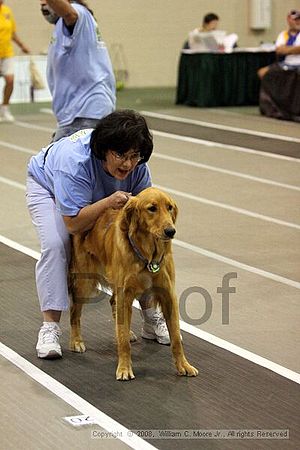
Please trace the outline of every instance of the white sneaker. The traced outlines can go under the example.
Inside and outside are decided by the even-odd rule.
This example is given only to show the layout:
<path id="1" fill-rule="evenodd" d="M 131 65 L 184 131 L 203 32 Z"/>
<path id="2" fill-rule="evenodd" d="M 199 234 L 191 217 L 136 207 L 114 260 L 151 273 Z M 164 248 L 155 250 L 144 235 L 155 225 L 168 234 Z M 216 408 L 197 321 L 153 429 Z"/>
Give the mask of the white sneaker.
<path id="1" fill-rule="evenodd" d="M 13 122 L 15 119 L 11 113 L 7 105 L 4 106 L 2 105 L 0 113 L 0 121 L 3 122 Z"/>
<path id="2" fill-rule="evenodd" d="M 37 355 L 39 358 L 50 359 L 58 358 L 62 357 L 62 352 L 61 347 L 59 343 L 59 338 L 62 334 L 60 328 L 57 323 L 53 322 L 44 322 L 39 332 L 37 346 L 36 344 Z"/>
<path id="3" fill-rule="evenodd" d="M 162 312 L 158 311 L 153 308 L 148 308 L 150 309 L 142 310 L 142 314 L 144 319 L 144 322 L 142 330 L 142 337 L 146 339 L 155 340 L 159 343 L 165 345 L 170 345 L 170 338 L 167 326 Z"/>

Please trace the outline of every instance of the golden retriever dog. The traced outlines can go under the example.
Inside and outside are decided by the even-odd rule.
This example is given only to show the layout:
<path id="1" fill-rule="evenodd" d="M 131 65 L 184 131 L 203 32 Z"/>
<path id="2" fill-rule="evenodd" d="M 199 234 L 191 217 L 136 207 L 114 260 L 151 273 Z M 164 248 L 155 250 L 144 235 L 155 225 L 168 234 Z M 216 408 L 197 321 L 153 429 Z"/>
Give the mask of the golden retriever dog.
<path id="1" fill-rule="evenodd" d="M 71 309 L 71 332 L 70 349 L 76 352 L 84 352 L 85 348 L 80 329 L 80 317 L 84 300 L 94 295 L 99 282 L 109 287 L 114 292 L 110 301 L 116 325 L 116 335 L 118 354 L 118 363 L 116 373 L 117 380 L 127 380 L 135 378 L 132 367 L 130 341 L 134 336 L 130 329 L 133 299 L 140 299 L 143 295 L 152 296 L 161 307 L 170 334 L 171 348 L 178 375 L 196 376 L 198 372 L 187 360 L 184 354 L 180 333 L 178 304 L 175 292 L 175 274 L 171 242 L 176 231 L 174 226 L 177 214 L 177 205 L 167 194 L 158 189 L 151 187 L 144 190 L 135 197 L 131 197 L 123 208 L 119 210 L 108 209 L 98 220 L 94 226 L 88 233 L 73 236 L 72 257 L 70 268 L 70 291 L 73 302 Z"/>

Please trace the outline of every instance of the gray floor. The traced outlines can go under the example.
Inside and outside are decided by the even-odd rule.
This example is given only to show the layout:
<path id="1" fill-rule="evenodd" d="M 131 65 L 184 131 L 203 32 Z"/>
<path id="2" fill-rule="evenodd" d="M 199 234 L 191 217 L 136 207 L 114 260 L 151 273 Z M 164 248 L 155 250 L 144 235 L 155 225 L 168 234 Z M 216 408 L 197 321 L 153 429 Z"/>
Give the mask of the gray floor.
<path id="1" fill-rule="evenodd" d="M 154 183 L 171 192 L 179 206 L 178 236 L 174 244 L 178 297 L 182 302 L 187 289 L 193 287 L 206 289 L 212 299 L 212 313 L 206 322 L 195 326 L 200 330 L 293 371 L 299 372 L 299 233 L 300 219 L 299 210 L 300 168 L 298 159 L 278 157 L 280 146 L 276 143 L 276 157 L 271 154 L 275 141 L 280 142 L 280 135 L 295 139 L 289 143 L 289 156 L 298 157 L 299 124 L 262 118 L 251 109 L 247 115 L 236 109 L 210 110 L 180 107 L 156 112 L 222 125 L 252 130 L 254 136 L 235 133 L 239 140 L 234 147 L 224 145 L 224 134 L 214 132 L 213 128 L 197 130 L 196 137 L 209 140 L 210 144 L 154 132 L 155 151 L 150 164 Z M 248 421 L 249 428 L 289 428 L 293 430 L 295 417 L 299 416 L 299 404 L 292 403 L 299 390 L 297 384 L 251 363 L 251 380 L 242 360 L 234 356 L 229 370 L 226 352 L 222 351 L 215 356 L 215 348 L 195 336 L 185 335 L 191 354 L 196 356 L 201 375 L 194 384 L 200 387 L 190 392 L 193 403 L 190 416 L 185 412 L 185 426 L 195 427 L 195 418 L 203 406 L 210 411 L 210 423 L 201 422 L 203 428 L 219 429 L 222 425 L 234 429 L 245 428 L 248 422 L 241 418 L 254 404 L 246 400 L 245 384 L 252 388 L 251 395 L 261 400 L 257 422 Z M 49 142 L 51 131 L 55 125 L 52 116 L 41 113 L 33 115 L 19 115 L 15 124 L 0 124 L 0 182 L 2 205 L 0 216 L 0 235 L 34 250 L 39 251 L 38 243 L 25 207 L 24 194 L 26 163 L 30 155 Z M 24 379 L 24 398 L 16 398 L 11 365 L 1 360 L 8 386 L 1 385 L 0 392 L 9 413 L 2 422 L 8 448 L 15 448 L 15 442 L 26 442 L 29 449 L 52 448 L 46 437 L 46 423 L 41 424 L 38 418 L 45 405 L 39 403 L 38 387 L 26 394 L 26 375 Z M 28 283 L 33 286 L 33 278 L 26 276 L 23 281 L 14 271 L 18 292 L 13 290 L 15 311 L 9 307 L 7 296 L 2 299 L 1 322 L 5 324 L 5 342 L 13 342 L 17 351 L 23 349 L 24 357 L 38 365 L 33 353 L 39 316 L 36 299 L 29 300 Z M 168 401 L 168 393 L 172 393 L 178 401 L 171 404 L 169 416 L 163 417 L 158 410 L 159 422 L 151 425 L 163 429 L 173 423 L 169 418 L 180 416 L 181 398 L 188 411 L 188 404 L 181 393 L 190 388 L 192 380 L 173 379 L 172 367 L 162 357 L 168 350 L 159 346 L 142 344 L 140 357 L 143 362 L 138 383 L 150 379 L 153 392 L 163 403 Z M 198 448 L 299 448 L 299 437 L 295 433 L 288 441 L 263 440 L 257 441 L 229 441 L 215 440 L 198 441 Z M 72 413 L 73 409 L 58 398 L 51 397 L 47 403 L 48 414 L 53 425 L 57 424 L 58 444 L 62 432 L 61 417 Z M 236 288 L 229 301 L 229 324 L 224 324 L 221 296 L 217 291 L 225 274 L 235 272 L 238 278 L 232 278 L 230 284 Z M 20 411 L 12 406 L 15 400 L 24 404 L 25 410 L 28 401 L 35 401 L 36 411 L 31 420 L 40 431 L 34 443 L 32 432 L 22 433 L 26 422 Z M 230 376 L 236 375 L 235 385 L 230 387 L 226 382 L 222 389 L 229 387 L 229 404 L 223 396 L 217 405 L 218 390 L 212 374 L 224 373 L 226 367 Z M 84 448 L 107 448 L 107 441 L 92 441 L 87 430 L 79 431 L 68 428 L 70 446 L 65 448 L 77 448 L 71 444 L 80 435 L 85 442 Z M 190 319 L 195 320 L 204 314 L 203 297 L 193 293 L 185 305 Z M 258 148 L 253 144 L 257 130 L 278 135 L 278 138 L 264 138 L 262 152 L 245 151 L 242 147 Z M 25 289 L 29 315 L 22 331 L 23 304 L 17 307 L 18 296 L 23 299 L 22 289 Z M 147 396 L 135 397 L 134 404 L 140 412 L 149 404 L 152 389 L 147 389 Z M 154 443 L 157 448 L 175 448 L 173 440 L 161 440 Z M 152 352 L 164 372 L 159 375 L 151 363 Z M 19 430 L 12 439 L 9 425 L 18 421 Z M 121 413 L 117 420 L 135 430 L 137 424 L 122 419 Z M 172 133 L 187 136 L 180 123 Z M 113 356 L 109 354 L 107 363 L 102 370 L 112 367 Z M 67 352 L 64 359 L 73 367 L 73 356 Z M 180 448 L 194 448 L 192 440 L 184 443 Z M 166 399 L 161 398 L 160 390 L 166 380 L 165 390 Z M 162 120 L 158 129 L 162 131 L 170 131 Z M 140 420 L 139 426 L 149 430 L 147 421 Z M 114 386 L 111 372 L 104 375 Z M 124 386 L 123 398 L 127 398 L 129 388 Z M 96 336 L 92 333 L 93 345 L 98 346 Z M 117 389 L 122 399 L 122 383 Z M 280 411 L 278 399 L 282 400 L 284 406 Z M 233 415 L 228 411 L 234 401 Z M 31 315 L 30 333 L 26 333 Z M 102 403 L 100 398 L 97 407 L 101 410 Z M 66 335 L 68 327 L 65 320 L 64 326 Z M 17 257 L 15 264 L 18 268 L 20 263 Z M 286 400 L 276 394 L 282 392 Z M 14 325 L 14 314 L 19 325 Z M 240 390 L 244 391 L 245 396 L 239 396 Z M 288 154 L 283 147 L 281 154 Z M 215 138 L 219 143 L 211 144 Z"/>
<path id="2" fill-rule="evenodd" d="M 80 450 L 84 449 L 123 450 L 131 448 L 116 439 L 95 440 L 91 438 L 92 432 L 96 436 L 104 429 L 96 425 L 90 425 L 74 429 L 64 418 L 78 416 L 78 411 L 70 406 L 30 377 L 25 375 L 21 370 L 0 355 L 0 375 L 1 385 L 6 387 L 1 389 L 1 399 L 2 407 L 0 427 L 1 441 L 1 449 L 15 449 L 23 448 L 27 450 L 46 450 L 54 447 L 58 448 Z"/>
<path id="3" fill-rule="evenodd" d="M 68 332 L 62 339 L 64 358 L 58 361 L 37 360 L 33 345 L 39 320 L 36 310 L 35 286 L 32 277 L 36 260 L 0 243 L 2 262 L 0 266 L 3 292 L 8 301 L 5 307 L 1 306 L 2 326 L 2 343 L 74 392 L 129 429 L 204 430 L 257 429 L 280 430 L 289 429 L 290 440 L 285 442 L 286 448 L 291 448 L 300 442 L 300 432 L 298 428 L 298 415 L 300 408 L 297 384 L 242 358 L 186 333 L 182 332 L 186 356 L 201 371 L 198 377 L 181 379 L 176 376 L 169 348 L 140 338 L 132 347 L 133 366 L 136 378 L 133 382 L 123 383 L 115 382 L 116 353 L 109 301 L 100 301 L 85 307 L 83 317 L 83 333 L 88 351 L 81 356 L 68 351 Z M 212 443 L 214 449 L 253 449 L 253 442 L 249 440 L 241 443 L 223 439 Z M 158 449 L 182 449 L 182 440 L 150 440 Z M 282 449 L 282 441 L 259 442 L 255 443 L 257 449 L 272 448 Z M 141 319 L 138 312 L 134 311 L 132 329 L 140 336 Z M 186 450 L 195 450 L 199 448 L 199 440 L 191 439 L 183 444 Z M 59 416 L 52 414 L 49 418 L 51 432 Z M 45 394 L 43 412 L 47 417 L 48 411 L 47 405 L 50 394 Z M 19 305 L 19 290 L 23 290 L 22 307 Z M 57 424 L 58 431 L 62 431 L 62 416 Z M 67 314 L 64 318 L 64 329 L 67 328 Z M 12 334 L 12 319 L 15 318 L 15 328 Z M 18 266 L 18 279 L 13 269 Z M 87 440 L 87 432 L 81 437 Z M 21 314 L 15 314 L 18 309 Z"/>

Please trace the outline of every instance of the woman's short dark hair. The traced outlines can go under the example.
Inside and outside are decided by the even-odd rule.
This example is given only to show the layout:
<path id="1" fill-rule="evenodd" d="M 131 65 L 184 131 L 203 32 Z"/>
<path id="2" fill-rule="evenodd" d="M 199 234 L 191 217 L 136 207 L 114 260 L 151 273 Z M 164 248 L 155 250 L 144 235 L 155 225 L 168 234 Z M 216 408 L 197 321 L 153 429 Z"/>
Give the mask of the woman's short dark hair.
<path id="1" fill-rule="evenodd" d="M 207 24 L 211 22 L 217 20 L 218 22 L 219 18 L 215 13 L 209 13 L 205 15 L 203 19 L 203 24 Z"/>
<path id="2" fill-rule="evenodd" d="M 145 119 L 142 115 L 135 111 L 131 110 L 118 110 L 99 120 L 99 121 L 91 136 L 90 145 L 92 153 L 95 157 L 101 160 L 105 160 L 107 152 L 112 150 L 120 154 L 124 154 L 132 149 L 140 153 L 143 158 L 139 163 L 143 163 L 148 161 L 152 153 L 153 147 L 153 140 Z"/>

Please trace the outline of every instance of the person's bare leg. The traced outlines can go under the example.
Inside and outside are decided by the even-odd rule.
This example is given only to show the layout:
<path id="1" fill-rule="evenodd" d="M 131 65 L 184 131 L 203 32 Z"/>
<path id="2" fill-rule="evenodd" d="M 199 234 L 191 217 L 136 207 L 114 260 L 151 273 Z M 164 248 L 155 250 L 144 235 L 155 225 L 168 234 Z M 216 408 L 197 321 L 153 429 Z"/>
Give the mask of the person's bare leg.
<path id="1" fill-rule="evenodd" d="M 11 74 L 10 75 L 6 75 L 4 76 L 5 80 L 5 83 L 3 91 L 3 103 L 1 107 L 0 115 L 0 121 L 8 122 L 12 122 L 14 121 L 14 117 L 13 116 L 9 110 L 9 102 L 13 91 L 14 83 L 14 76 L 15 75 Z"/>
<path id="2" fill-rule="evenodd" d="M 7 106 L 8 105 L 13 91 L 14 83 L 14 75 L 12 74 L 8 75 L 7 75 L 3 78 L 5 78 L 5 85 L 3 91 L 3 106 Z"/>
<path id="3" fill-rule="evenodd" d="M 61 311 L 51 310 L 47 310 L 49 311 L 42 311 L 43 317 L 44 322 L 57 322 L 57 324 L 60 320 L 61 315 Z"/>

